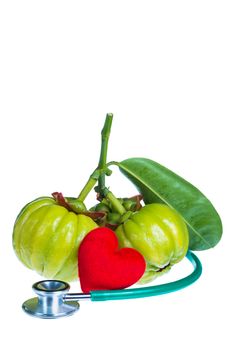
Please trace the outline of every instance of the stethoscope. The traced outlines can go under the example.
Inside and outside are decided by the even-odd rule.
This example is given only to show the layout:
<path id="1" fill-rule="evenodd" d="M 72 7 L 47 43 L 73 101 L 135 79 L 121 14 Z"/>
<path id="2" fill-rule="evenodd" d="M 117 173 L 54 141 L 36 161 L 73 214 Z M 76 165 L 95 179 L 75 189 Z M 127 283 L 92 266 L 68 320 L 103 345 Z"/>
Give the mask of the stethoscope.
<path id="1" fill-rule="evenodd" d="M 126 299 L 140 298 L 165 294 L 177 291 L 190 285 L 196 281 L 201 276 L 202 270 L 202 266 L 200 261 L 196 255 L 189 250 L 186 256 L 193 266 L 193 270 L 191 274 L 181 279 L 164 284 L 139 288 L 132 288 L 116 290 L 104 290 L 92 291 L 89 293 L 68 293 L 70 287 L 68 283 L 58 280 L 45 280 L 34 283 L 32 287 L 37 296 L 37 297 L 28 300 L 23 303 L 22 307 L 25 312 L 35 317 L 52 319 L 71 315 L 80 308 L 79 301 L 85 299 L 93 301 L 119 300 Z"/>

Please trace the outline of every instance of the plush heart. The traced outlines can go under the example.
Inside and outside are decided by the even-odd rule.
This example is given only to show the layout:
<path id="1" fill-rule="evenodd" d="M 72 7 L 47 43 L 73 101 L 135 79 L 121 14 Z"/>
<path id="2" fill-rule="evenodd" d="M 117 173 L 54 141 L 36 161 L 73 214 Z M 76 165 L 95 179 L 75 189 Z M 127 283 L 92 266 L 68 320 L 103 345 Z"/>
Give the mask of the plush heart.
<path id="1" fill-rule="evenodd" d="M 91 290 L 98 290 L 121 289 L 128 287 L 137 282 L 141 277 L 145 271 L 146 265 L 144 258 L 138 251 L 132 248 L 125 248 L 119 249 L 117 237 L 113 231 L 105 227 L 100 227 L 93 230 L 85 237 L 80 245 L 78 252 L 78 260 L 80 284 L 83 292 L 88 292 Z"/>

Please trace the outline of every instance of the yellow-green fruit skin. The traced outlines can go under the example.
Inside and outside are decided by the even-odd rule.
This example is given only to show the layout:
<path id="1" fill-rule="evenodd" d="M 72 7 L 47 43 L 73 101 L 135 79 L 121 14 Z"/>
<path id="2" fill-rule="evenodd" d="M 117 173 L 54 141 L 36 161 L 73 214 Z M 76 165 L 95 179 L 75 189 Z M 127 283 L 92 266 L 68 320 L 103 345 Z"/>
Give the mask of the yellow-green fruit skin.
<path id="1" fill-rule="evenodd" d="M 66 281 L 72 281 L 78 279 L 78 267 L 77 254 L 78 248 L 83 238 L 93 229 L 98 226 L 92 219 L 87 216 L 70 212 L 66 208 L 56 204 L 55 199 L 48 197 L 41 197 L 27 204 L 20 212 L 15 222 L 13 232 L 13 247 L 17 256 L 22 263 L 29 268 L 36 271 L 42 276 L 49 279 L 60 279 Z"/>
<path id="2" fill-rule="evenodd" d="M 115 232 L 116 232 L 119 242 L 120 247 L 132 247 L 139 251 L 145 258 L 147 266 L 146 271 L 138 283 L 146 283 L 151 281 L 159 275 L 170 269 L 170 267 L 183 259 L 187 252 L 189 243 L 189 236 L 187 227 L 181 216 L 173 209 L 164 204 L 156 203 L 152 204 L 149 204 L 141 208 L 140 211 L 133 213 L 129 219 L 118 227 Z"/>

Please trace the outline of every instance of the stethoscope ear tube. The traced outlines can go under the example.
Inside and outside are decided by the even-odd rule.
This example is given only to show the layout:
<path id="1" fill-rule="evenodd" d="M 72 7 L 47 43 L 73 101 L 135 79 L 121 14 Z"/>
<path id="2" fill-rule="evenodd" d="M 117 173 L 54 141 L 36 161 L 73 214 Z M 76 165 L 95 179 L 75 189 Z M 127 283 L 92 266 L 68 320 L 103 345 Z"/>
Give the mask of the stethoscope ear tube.
<path id="1" fill-rule="evenodd" d="M 143 298 L 152 296 L 156 296 L 173 292 L 177 291 L 186 287 L 190 285 L 196 281 L 200 277 L 202 273 L 202 266 L 200 261 L 196 255 L 192 252 L 188 250 L 186 257 L 191 263 L 194 269 L 192 273 L 185 277 L 176 281 L 164 284 L 147 287 L 137 288 L 133 288 L 118 290 L 111 290 L 91 291 L 90 296 L 92 301 L 120 300 L 124 299 Z"/>

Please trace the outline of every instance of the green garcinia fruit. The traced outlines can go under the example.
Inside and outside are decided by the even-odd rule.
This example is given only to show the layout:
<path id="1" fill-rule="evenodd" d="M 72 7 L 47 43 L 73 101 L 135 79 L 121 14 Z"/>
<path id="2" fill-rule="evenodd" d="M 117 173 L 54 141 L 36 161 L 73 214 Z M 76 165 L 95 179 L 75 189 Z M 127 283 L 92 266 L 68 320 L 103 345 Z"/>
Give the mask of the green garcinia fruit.
<path id="1" fill-rule="evenodd" d="M 171 266 L 181 261 L 188 251 L 189 237 L 188 230 L 185 223 L 179 214 L 165 204 L 155 203 L 153 204 L 149 204 L 143 207 L 138 211 L 132 214 L 131 217 L 118 227 L 115 231 L 118 237 L 120 247 L 131 247 L 139 251 L 144 256 L 147 265 L 146 270 L 139 283 L 146 283 L 151 281 L 171 268 Z"/>
<path id="2" fill-rule="evenodd" d="M 60 279 L 66 281 L 76 280 L 78 278 L 77 271 L 77 250 L 83 238 L 93 229 L 98 226 L 90 217 L 69 211 L 65 207 L 58 205 L 54 199 L 49 197 L 41 197 L 27 204 L 20 212 L 15 222 L 13 233 L 13 246 L 17 256 L 21 262 L 29 268 L 36 271 L 41 275 L 47 278 L 56 279 Z"/>

